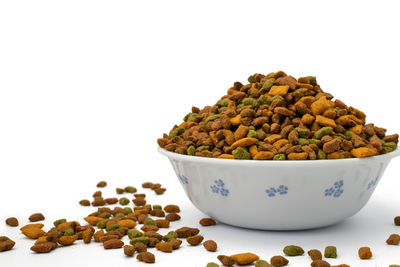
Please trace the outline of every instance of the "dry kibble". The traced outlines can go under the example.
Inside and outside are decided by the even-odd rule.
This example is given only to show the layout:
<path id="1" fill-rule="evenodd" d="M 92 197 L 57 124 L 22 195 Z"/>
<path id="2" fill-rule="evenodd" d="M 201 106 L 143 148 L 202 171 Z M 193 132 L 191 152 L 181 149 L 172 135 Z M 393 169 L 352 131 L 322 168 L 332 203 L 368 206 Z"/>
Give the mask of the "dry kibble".
<path id="1" fill-rule="evenodd" d="M 142 187 L 145 188 L 150 188 L 148 189 L 152 188 L 153 184 L 154 183 L 148 182 L 146 182 L 142 184 Z"/>
<path id="2" fill-rule="evenodd" d="M 208 241 L 204 241 L 203 244 L 204 247 L 207 251 L 214 252 L 217 250 L 217 243 L 215 241 L 211 240 L 206 240 Z"/>
<path id="3" fill-rule="evenodd" d="M 202 241 L 203 241 L 204 237 L 200 235 L 194 235 L 196 236 L 191 236 L 186 238 L 187 241 L 190 245 L 195 246 L 199 245 Z"/>
<path id="4" fill-rule="evenodd" d="M 315 249 L 310 250 L 308 251 L 308 255 L 309 255 L 312 261 L 321 260 L 322 260 L 322 254 L 319 250 Z"/>
<path id="5" fill-rule="evenodd" d="M 178 214 L 174 213 L 170 213 L 166 215 L 165 218 L 166 220 L 171 221 L 176 221 L 181 219 L 181 216 Z"/>
<path id="6" fill-rule="evenodd" d="M 274 256 L 270 259 L 270 263 L 275 267 L 280 267 L 285 266 L 290 262 L 287 259 L 282 256 Z"/>
<path id="7" fill-rule="evenodd" d="M 217 257 L 220 262 L 225 266 L 233 266 L 235 263 L 235 259 L 232 257 L 224 255 L 218 255 L 218 257 Z"/>
<path id="8" fill-rule="evenodd" d="M 82 200 L 78 203 L 83 206 L 90 206 L 90 201 L 85 199 Z"/>
<path id="9" fill-rule="evenodd" d="M 94 197 L 92 198 L 101 197 L 102 197 L 102 192 L 100 191 L 96 191 L 92 196 Z"/>
<path id="10" fill-rule="evenodd" d="M 18 219 L 14 217 L 9 217 L 11 218 L 7 218 L 5 222 L 6 222 L 6 224 L 10 226 L 15 227 L 19 225 Z"/>
<path id="11" fill-rule="evenodd" d="M 161 194 L 165 193 L 166 189 L 167 188 L 156 188 L 155 190 L 154 188 L 154 192 L 158 195 L 162 195 Z"/>
<path id="12" fill-rule="evenodd" d="M 394 223 L 396 226 L 400 226 L 400 216 L 396 216 L 394 219 Z"/>
<path id="13" fill-rule="evenodd" d="M 155 220 L 156 223 L 158 228 L 169 228 L 170 222 L 167 220 Z"/>
<path id="14" fill-rule="evenodd" d="M 87 229 L 83 231 L 82 236 L 82 238 L 85 244 L 89 244 L 91 241 L 94 233 L 94 229 L 92 228 L 87 228 Z"/>
<path id="15" fill-rule="evenodd" d="M 101 242 L 101 241 L 100 239 L 105 235 L 104 230 L 100 229 L 102 230 L 98 230 L 100 231 L 95 232 L 93 236 L 96 242 Z"/>
<path id="16" fill-rule="evenodd" d="M 155 258 L 154 254 L 153 254 L 149 252 L 142 252 L 138 254 L 136 258 L 140 261 L 147 263 L 153 263 L 155 262 Z"/>
<path id="17" fill-rule="evenodd" d="M 61 237 L 58 239 L 58 243 L 64 246 L 68 246 L 73 244 L 78 238 L 78 235 L 74 234 L 76 235 L 65 236 L 65 235 Z"/>
<path id="18" fill-rule="evenodd" d="M 164 211 L 168 213 L 178 213 L 180 212 L 180 208 L 176 205 L 168 205 L 164 207 Z"/>
<path id="19" fill-rule="evenodd" d="M 42 236 L 46 236 L 46 232 L 42 230 L 42 229 L 44 225 L 42 224 L 29 224 L 24 226 L 20 229 L 23 234 L 27 237 L 32 239 L 36 239 Z"/>
<path id="20" fill-rule="evenodd" d="M 400 235 L 396 234 L 391 234 L 389 238 L 387 239 L 386 243 L 389 245 L 398 245 L 400 242 Z"/>
<path id="21" fill-rule="evenodd" d="M 337 256 L 337 250 L 335 246 L 327 246 L 325 249 L 324 254 L 325 258 L 336 258 Z"/>
<path id="22" fill-rule="evenodd" d="M 105 201 L 105 202 L 110 205 L 115 204 L 118 202 L 118 198 L 107 198 L 103 200 Z"/>
<path id="23" fill-rule="evenodd" d="M 331 267 L 331 265 L 327 262 L 323 260 L 315 260 L 311 263 L 311 267 Z"/>
<path id="24" fill-rule="evenodd" d="M 199 229 L 195 228 L 185 227 L 184 227 L 177 229 L 175 232 L 177 233 L 177 237 L 180 238 L 186 238 L 188 237 L 197 235 L 200 231 Z"/>
<path id="25" fill-rule="evenodd" d="M 103 245 L 104 249 L 115 249 L 122 248 L 124 246 L 124 242 L 118 239 L 110 239 L 112 240 L 108 240 L 104 242 L 103 241 Z"/>
<path id="26" fill-rule="evenodd" d="M 118 194 L 122 194 L 126 191 L 122 188 L 116 188 L 116 193 Z"/>
<path id="27" fill-rule="evenodd" d="M 252 263 L 257 260 L 259 260 L 259 258 L 256 254 L 248 252 L 249 253 L 243 253 L 232 255 L 231 256 L 235 261 L 237 264 L 242 265 L 247 265 Z"/>
<path id="28" fill-rule="evenodd" d="M 206 267 L 219 267 L 219 265 L 218 264 L 213 262 L 208 262 L 210 263 L 207 263 Z"/>
<path id="29" fill-rule="evenodd" d="M 39 242 L 35 242 L 35 243 L 30 249 L 35 252 L 38 253 L 47 253 L 54 249 L 58 246 L 57 243 L 53 242 L 45 241 L 41 241 Z"/>
<path id="30" fill-rule="evenodd" d="M 168 253 L 172 252 L 173 248 L 171 244 L 168 242 L 160 242 L 158 243 L 157 243 L 155 247 L 159 250 L 163 252 L 167 252 Z"/>
<path id="31" fill-rule="evenodd" d="M 0 236 L 0 252 L 11 250 L 14 247 L 15 243 L 14 241 L 5 236 Z"/>
<path id="32" fill-rule="evenodd" d="M 97 187 L 102 188 L 106 187 L 107 186 L 107 182 L 105 181 L 100 181 L 97 185 Z"/>
<path id="33" fill-rule="evenodd" d="M 255 263 L 255 267 L 274 267 L 273 265 L 268 263 L 267 261 L 263 260 L 257 260 Z"/>
<path id="34" fill-rule="evenodd" d="M 102 206 L 106 205 L 106 204 L 105 200 L 101 197 L 97 197 L 92 201 L 91 205 L 92 203 L 92 206 Z"/>
<path id="35" fill-rule="evenodd" d="M 370 259 L 372 257 L 372 253 L 369 247 L 361 247 L 358 252 L 358 254 L 361 260 L 362 259 Z"/>
<path id="36" fill-rule="evenodd" d="M 286 246 L 283 250 L 284 254 L 288 256 L 300 256 L 304 254 L 304 250 L 301 247 L 293 245 L 289 245 L 291 246 Z"/>
<path id="37" fill-rule="evenodd" d="M 132 257 L 134 255 L 135 251 L 135 250 L 134 246 L 130 245 L 125 245 L 124 248 L 124 254 L 127 256 Z"/>
<path id="38" fill-rule="evenodd" d="M 145 252 L 147 251 L 147 247 L 145 243 L 139 242 L 138 242 L 133 245 L 133 246 L 136 252 L 137 251 L 138 253 Z"/>
<path id="39" fill-rule="evenodd" d="M 179 248 L 182 243 L 182 241 L 178 239 L 172 239 L 168 241 L 172 246 L 173 249 L 175 250 Z"/>
<path id="40" fill-rule="evenodd" d="M 200 220 L 199 223 L 203 226 L 211 226 L 216 225 L 216 223 L 214 219 L 210 218 L 204 218 Z"/>
<path id="41" fill-rule="evenodd" d="M 35 213 L 33 214 L 29 217 L 29 221 L 31 222 L 35 222 L 44 220 L 46 218 L 42 215 L 44 214 L 39 213 Z"/>

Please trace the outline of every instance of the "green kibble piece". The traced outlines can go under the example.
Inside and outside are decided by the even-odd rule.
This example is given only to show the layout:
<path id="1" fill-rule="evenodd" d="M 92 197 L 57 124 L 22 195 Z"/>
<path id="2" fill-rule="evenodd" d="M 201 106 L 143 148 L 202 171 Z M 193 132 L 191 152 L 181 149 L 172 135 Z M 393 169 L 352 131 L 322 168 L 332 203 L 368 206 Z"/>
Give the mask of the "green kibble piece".
<path id="1" fill-rule="evenodd" d="M 128 207 L 124 207 L 123 209 L 125 212 L 125 214 L 129 214 L 134 212 L 133 211 L 132 208 Z"/>
<path id="2" fill-rule="evenodd" d="M 255 127 L 251 125 L 249 126 L 249 130 L 255 130 Z"/>
<path id="3" fill-rule="evenodd" d="M 211 262 L 207 264 L 206 267 L 219 267 L 219 265 L 213 262 Z"/>
<path id="4" fill-rule="evenodd" d="M 69 228 L 65 230 L 64 235 L 67 236 L 71 236 L 75 234 L 75 231 L 71 228 Z"/>
<path id="5" fill-rule="evenodd" d="M 160 205 L 153 205 L 153 210 L 156 209 L 162 209 L 162 206 Z"/>
<path id="6" fill-rule="evenodd" d="M 141 237 L 134 238 L 130 240 L 130 244 L 133 245 L 137 243 L 144 243 L 146 246 L 149 242 L 150 238 L 145 236 L 141 236 Z"/>
<path id="7" fill-rule="evenodd" d="M 335 135 L 335 136 L 332 137 L 336 139 L 339 140 L 340 144 L 343 140 L 344 139 L 340 136 Z"/>
<path id="8" fill-rule="evenodd" d="M 267 103 L 267 98 L 263 95 L 261 95 L 257 100 L 257 101 L 259 105 L 263 105 Z"/>
<path id="9" fill-rule="evenodd" d="M 319 148 L 320 146 L 321 148 L 322 144 L 321 140 L 315 139 L 309 139 L 310 144 L 314 144 L 318 146 Z"/>
<path id="10" fill-rule="evenodd" d="M 222 113 L 228 109 L 228 107 L 222 107 L 218 109 L 218 113 Z"/>
<path id="11" fill-rule="evenodd" d="M 255 76 L 257 75 L 255 74 L 252 75 L 248 77 L 248 82 L 251 83 L 255 83 L 256 81 Z"/>
<path id="12" fill-rule="evenodd" d="M 119 199 L 119 204 L 121 205 L 125 205 L 129 204 L 130 200 L 127 198 L 124 197 Z"/>
<path id="13" fill-rule="evenodd" d="M 273 78 L 269 78 L 271 79 L 267 79 L 264 83 L 262 87 L 259 92 L 260 94 L 264 94 L 264 93 L 268 92 L 273 85 L 275 81 L 275 79 Z"/>
<path id="14" fill-rule="evenodd" d="M 179 236 L 178 235 L 175 231 L 169 231 L 167 235 L 163 236 L 163 241 L 169 242 L 170 241 L 173 239 L 175 239 Z"/>
<path id="15" fill-rule="evenodd" d="M 288 256 L 300 256 L 304 254 L 304 250 L 301 247 L 293 245 L 289 245 L 291 246 L 286 246 L 283 250 L 284 254 Z"/>
<path id="16" fill-rule="evenodd" d="M 353 135 L 354 135 L 356 134 L 350 131 L 346 131 L 344 135 L 345 135 L 346 139 L 349 140 L 351 139 Z"/>
<path id="17" fill-rule="evenodd" d="M 278 95 L 275 96 L 267 98 L 267 102 L 266 104 L 270 105 L 273 101 L 277 99 L 284 100 L 284 98 L 282 96 Z"/>
<path id="18" fill-rule="evenodd" d="M 122 218 L 126 216 L 125 215 L 124 213 L 117 213 L 117 215 L 116 213 L 114 217 L 118 218 Z"/>
<path id="19" fill-rule="evenodd" d="M 200 145 L 197 149 L 196 147 L 196 152 L 201 152 L 209 149 L 209 146 L 203 146 L 205 145 L 201 146 Z"/>
<path id="20" fill-rule="evenodd" d="M 258 133 L 256 132 L 258 131 L 253 130 L 249 130 L 248 135 L 247 133 L 247 137 L 250 137 L 257 138 Z"/>
<path id="21" fill-rule="evenodd" d="M 187 150 L 187 155 L 194 156 L 196 151 L 196 148 L 192 145 L 188 147 Z"/>
<path id="22" fill-rule="evenodd" d="M 59 227 L 57 226 L 59 225 L 66 222 L 66 219 L 59 219 L 53 222 L 53 223 L 55 227 Z"/>
<path id="23" fill-rule="evenodd" d="M 250 159 L 251 157 L 251 156 L 247 149 L 242 147 L 238 147 L 232 151 L 232 156 L 233 154 L 236 159 Z"/>
<path id="24" fill-rule="evenodd" d="M 337 250 L 335 246 L 327 246 L 325 249 L 324 253 L 324 257 L 327 258 L 337 258 Z"/>
<path id="25" fill-rule="evenodd" d="M 285 160 L 286 159 L 286 155 L 284 154 L 276 154 L 275 156 L 274 154 L 273 160 Z"/>
<path id="26" fill-rule="evenodd" d="M 149 217 L 145 219 L 144 224 L 145 225 L 150 225 L 157 226 L 156 222 L 151 218 L 149 218 Z"/>
<path id="27" fill-rule="evenodd" d="M 400 265 L 389 265 L 389 267 L 400 267 Z"/>
<path id="28" fill-rule="evenodd" d="M 304 146 L 305 145 L 309 145 L 310 143 L 308 139 L 304 138 L 300 138 L 298 139 L 299 145 Z"/>
<path id="29" fill-rule="evenodd" d="M 101 229 L 105 229 L 106 227 L 106 225 L 109 220 L 110 219 L 104 219 L 100 221 L 96 224 L 97 229 L 98 228 Z"/>
<path id="30" fill-rule="evenodd" d="M 253 107 L 257 107 L 258 105 L 258 103 L 256 99 L 252 98 L 248 97 L 250 98 L 245 98 L 242 100 L 242 104 L 247 105 L 251 105 Z"/>
<path id="31" fill-rule="evenodd" d="M 324 136 L 326 135 L 330 135 L 332 133 L 333 129 L 332 127 L 323 127 L 321 128 L 317 131 L 315 132 L 314 137 L 314 138 L 319 139 L 320 139 Z"/>
<path id="32" fill-rule="evenodd" d="M 128 230 L 127 234 L 130 240 L 131 239 L 132 239 L 140 237 L 144 234 L 143 233 L 136 229 L 132 229 Z"/>
<path id="33" fill-rule="evenodd" d="M 255 263 L 255 267 L 274 267 L 273 265 L 268 263 L 267 261 L 263 260 L 257 260 Z"/>
<path id="34" fill-rule="evenodd" d="M 183 133 L 184 129 L 183 131 L 183 128 L 179 128 L 179 127 L 175 129 L 170 132 L 169 137 L 172 138 L 179 135 Z"/>
<path id="35" fill-rule="evenodd" d="M 393 142 L 386 142 L 383 144 L 383 148 L 386 153 L 387 153 L 391 152 L 395 150 L 397 146 L 397 144 Z"/>
<path id="36" fill-rule="evenodd" d="M 220 116 L 220 114 L 214 114 L 216 115 L 211 115 L 206 118 L 204 122 L 205 123 L 210 122 L 208 121 L 213 121 L 219 118 Z"/>
<path id="37" fill-rule="evenodd" d="M 259 146 L 266 144 L 262 141 L 259 141 L 255 144 L 258 146 Z"/>
<path id="38" fill-rule="evenodd" d="M 125 192 L 130 193 L 136 193 L 137 191 L 138 190 L 134 187 L 132 186 L 128 186 L 126 187 L 125 188 Z"/>
<path id="39" fill-rule="evenodd" d="M 316 77 L 314 76 L 309 76 L 305 77 L 310 81 L 310 84 L 315 85 L 313 86 L 317 85 Z"/>
<path id="40" fill-rule="evenodd" d="M 326 158 L 326 154 L 322 149 L 318 149 L 317 155 L 317 159 L 326 159 L 327 157 Z"/>
<path id="41" fill-rule="evenodd" d="M 184 121 L 190 122 L 194 122 L 196 117 L 198 114 L 196 113 L 189 113 L 184 117 Z"/>
<path id="42" fill-rule="evenodd" d="M 243 108 L 245 106 L 242 102 L 241 104 L 237 105 L 237 109 Z"/>
<path id="43" fill-rule="evenodd" d="M 107 225 L 106 230 L 108 232 L 113 231 L 119 229 L 121 226 L 118 224 L 112 224 L 108 226 Z"/>
<path id="44" fill-rule="evenodd" d="M 307 138 L 309 137 L 309 133 L 310 133 L 309 129 L 302 128 L 298 127 L 296 127 L 295 130 L 297 131 L 300 138 Z"/>
<path id="45" fill-rule="evenodd" d="M 219 107 L 227 107 L 231 100 L 229 98 L 225 98 L 220 100 L 215 104 Z"/>

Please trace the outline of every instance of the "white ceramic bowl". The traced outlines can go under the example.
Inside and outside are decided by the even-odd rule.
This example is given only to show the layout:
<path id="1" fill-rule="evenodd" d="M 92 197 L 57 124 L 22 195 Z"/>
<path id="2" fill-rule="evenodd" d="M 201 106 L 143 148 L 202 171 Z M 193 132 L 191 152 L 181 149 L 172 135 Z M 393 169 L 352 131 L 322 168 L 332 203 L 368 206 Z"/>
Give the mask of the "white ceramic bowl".
<path id="1" fill-rule="evenodd" d="M 270 230 L 297 230 L 321 227 L 337 223 L 357 213 L 367 202 L 371 196 L 385 169 L 392 158 L 400 154 L 400 148 L 387 154 L 360 159 L 356 158 L 331 160 L 283 161 L 266 161 L 219 159 L 190 156 L 169 152 L 159 147 L 159 152 L 168 157 L 187 195 L 194 205 L 204 213 L 223 223 L 248 228 Z"/>

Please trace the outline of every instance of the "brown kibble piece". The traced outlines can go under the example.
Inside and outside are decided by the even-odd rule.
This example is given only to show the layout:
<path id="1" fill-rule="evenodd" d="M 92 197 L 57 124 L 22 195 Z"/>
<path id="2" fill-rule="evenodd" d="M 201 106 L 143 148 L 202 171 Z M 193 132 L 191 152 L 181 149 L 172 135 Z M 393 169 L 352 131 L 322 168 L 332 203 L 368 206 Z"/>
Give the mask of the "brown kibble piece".
<path id="1" fill-rule="evenodd" d="M 274 256 L 270 259 L 270 263 L 275 267 L 279 267 L 286 266 L 289 262 L 285 257 L 281 256 Z"/>
<path id="2" fill-rule="evenodd" d="M 145 225 L 141 227 L 141 230 L 144 232 L 152 231 L 156 232 L 160 229 L 156 226 L 152 225 Z"/>
<path id="3" fill-rule="evenodd" d="M 204 237 L 200 235 L 194 235 L 196 236 L 191 236 L 186 238 L 187 241 L 190 245 L 195 246 L 199 245 L 202 241 L 203 241 Z"/>
<path id="4" fill-rule="evenodd" d="M 11 218 L 7 218 L 5 222 L 6 222 L 6 224 L 10 226 L 15 227 L 19 225 L 18 219 L 14 217 L 9 217 Z"/>
<path id="5" fill-rule="evenodd" d="M 42 236 L 46 236 L 46 232 L 42 230 L 42 229 L 44 225 L 39 223 L 40 224 L 30 224 L 26 225 L 20 229 L 25 236 L 32 239 L 36 239 Z"/>
<path id="6" fill-rule="evenodd" d="M 400 242 L 400 235 L 396 234 L 391 234 L 387 240 L 386 241 L 387 244 L 390 245 L 398 245 Z"/>
<path id="7" fill-rule="evenodd" d="M 38 253 L 47 253 L 56 248 L 57 247 L 57 243 L 46 241 L 42 241 L 34 244 L 30 249 L 35 252 Z"/>
<path id="8" fill-rule="evenodd" d="M 104 235 L 100 237 L 99 238 L 99 242 L 104 242 L 114 239 L 120 239 L 120 236 L 119 235 L 111 234 L 109 235 Z"/>
<path id="9" fill-rule="evenodd" d="M 154 183 L 148 182 L 146 182 L 142 184 L 142 187 L 145 188 L 150 188 L 148 189 L 152 188 L 153 184 Z"/>
<path id="10" fill-rule="evenodd" d="M 119 194 L 123 194 L 125 191 L 125 189 L 121 188 L 116 188 L 116 193 Z"/>
<path id="11" fill-rule="evenodd" d="M 210 218 L 204 218 L 200 220 L 199 223 L 203 226 L 211 226 L 216 225 L 216 223 L 214 219 Z"/>
<path id="12" fill-rule="evenodd" d="M 124 248 L 124 254 L 127 256 L 132 257 L 134 255 L 135 251 L 135 250 L 134 246 L 130 245 L 125 245 Z"/>
<path id="13" fill-rule="evenodd" d="M 360 259 L 370 259 L 372 257 L 372 253 L 369 247 L 361 247 L 358 252 Z"/>
<path id="14" fill-rule="evenodd" d="M 185 227 L 183 227 L 178 229 L 174 232 L 176 232 L 178 236 L 178 238 L 186 238 L 188 237 L 197 235 L 200 231 L 199 229 L 195 228 Z"/>
<path id="15" fill-rule="evenodd" d="M 161 251 L 163 252 L 167 252 L 168 253 L 172 252 L 173 248 L 171 244 L 168 242 L 160 242 L 156 244 L 156 248 Z"/>
<path id="16" fill-rule="evenodd" d="M 94 233 L 94 229 L 92 228 L 87 228 L 87 229 L 83 231 L 82 236 L 82 238 L 85 244 L 89 244 L 90 243 Z"/>
<path id="17" fill-rule="evenodd" d="M 323 260 L 315 260 L 311 263 L 311 267 L 331 267 L 331 265 L 327 262 Z"/>
<path id="18" fill-rule="evenodd" d="M 103 245 L 104 249 L 115 249 L 122 248 L 124 246 L 124 242 L 118 239 L 110 239 L 112 240 L 108 240 L 104 242 L 103 241 Z"/>
<path id="19" fill-rule="evenodd" d="M 102 206 L 106 205 L 106 201 L 101 197 L 96 197 L 92 203 L 91 202 L 92 206 Z"/>
<path id="20" fill-rule="evenodd" d="M 220 262 L 225 266 L 232 266 L 236 263 L 235 262 L 234 258 L 230 257 L 231 256 L 222 255 L 218 255 L 218 257 L 217 257 Z"/>
<path id="21" fill-rule="evenodd" d="M 102 188 L 106 187 L 107 186 L 107 182 L 105 181 L 100 181 L 97 185 L 97 187 Z"/>
<path id="22" fill-rule="evenodd" d="M 396 216 L 394 219 L 394 223 L 396 226 L 400 226 L 400 216 Z"/>
<path id="23" fill-rule="evenodd" d="M 203 245 L 206 250 L 211 252 L 215 252 L 217 249 L 217 243 L 215 241 L 211 240 L 206 240 L 208 241 L 203 242 Z"/>
<path id="24" fill-rule="evenodd" d="M 44 220 L 45 218 L 42 213 L 36 213 L 32 214 L 29 218 L 30 223 L 31 222 L 35 222 Z"/>
<path id="25" fill-rule="evenodd" d="M 156 223 L 158 228 L 169 228 L 170 222 L 167 220 L 155 220 Z"/>
<path id="26" fill-rule="evenodd" d="M 170 213 L 166 215 L 165 218 L 167 220 L 171 222 L 172 221 L 176 221 L 181 219 L 180 215 L 175 213 Z"/>
<path id="27" fill-rule="evenodd" d="M 164 207 L 164 211 L 168 213 L 179 213 L 180 211 L 180 210 L 179 206 L 175 205 L 168 205 Z"/>
<path id="28" fill-rule="evenodd" d="M 321 260 L 322 260 L 322 254 L 319 250 L 315 249 L 310 250 L 308 251 L 308 255 L 309 255 L 312 261 Z"/>
<path id="29" fill-rule="evenodd" d="M 135 249 L 135 251 L 139 252 L 137 253 L 145 252 L 147 251 L 147 247 L 144 243 L 140 242 L 138 242 L 133 245 Z"/>
<path id="30" fill-rule="evenodd" d="M 149 252 L 142 252 L 138 254 L 136 258 L 140 261 L 147 263 L 153 263 L 155 262 L 155 258 L 154 254 L 153 254 Z"/>
<path id="31" fill-rule="evenodd" d="M 90 206 L 90 201 L 85 199 L 82 200 L 78 203 L 83 206 Z"/>
<path id="32" fill-rule="evenodd" d="M 146 205 L 146 200 L 142 198 L 136 198 L 131 201 L 137 206 L 142 206 Z"/>
<path id="33" fill-rule="evenodd" d="M 93 194 L 93 198 L 102 197 L 102 192 L 101 191 L 97 191 Z"/>
<path id="34" fill-rule="evenodd" d="M 0 236 L 0 252 L 11 250 L 14 247 L 15 243 L 14 241 L 5 236 Z"/>
<path id="35" fill-rule="evenodd" d="M 118 198 L 107 198 L 103 200 L 105 201 L 105 202 L 110 205 L 115 204 L 118 202 Z"/>
<path id="36" fill-rule="evenodd" d="M 64 246 L 72 245 L 78 238 L 78 235 L 74 234 L 76 235 L 66 236 L 62 236 L 58 239 L 58 243 Z"/>
<path id="37" fill-rule="evenodd" d="M 259 259 L 259 257 L 255 254 L 248 252 L 249 253 L 244 253 L 232 255 L 231 256 L 235 261 L 237 264 L 242 265 L 246 265 L 250 264 Z"/>
<path id="38" fill-rule="evenodd" d="M 179 248 L 182 243 L 183 242 L 179 239 L 173 239 L 168 242 L 173 246 L 171 247 L 175 250 Z"/>
<path id="39" fill-rule="evenodd" d="M 154 188 L 154 192 L 158 195 L 162 195 L 161 194 L 165 193 L 166 189 L 167 188 L 156 188 L 155 190 Z"/>
<path id="40" fill-rule="evenodd" d="M 95 232 L 93 236 L 96 242 L 102 242 L 100 241 L 101 237 L 103 237 L 105 235 L 104 230 L 100 229 L 102 230 L 100 230 L 96 232 Z"/>

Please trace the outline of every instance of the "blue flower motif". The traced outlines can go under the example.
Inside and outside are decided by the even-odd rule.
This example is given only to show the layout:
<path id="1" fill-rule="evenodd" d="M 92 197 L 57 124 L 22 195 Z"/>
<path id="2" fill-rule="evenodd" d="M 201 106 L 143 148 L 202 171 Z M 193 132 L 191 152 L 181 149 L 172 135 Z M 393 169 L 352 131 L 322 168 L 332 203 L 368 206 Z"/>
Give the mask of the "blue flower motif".
<path id="1" fill-rule="evenodd" d="M 379 177 L 376 177 L 376 178 L 372 180 L 368 183 L 368 187 L 367 190 L 371 189 L 372 188 L 377 184 Z"/>
<path id="2" fill-rule="evenodd" d="M 180 175 L 179 178 L 183 185 L 184 184 L 189 184 L 188 179 L 185 175 Z"/>
<path id="3" fill-rule="evenodd" d="M 277 193 L 278 191 L 280 195 L 283 195 L 288 193 L 288 187 L 283 185 L 280 185 L 277 190 Z"/>
<path id="4" fill-rule="evenodd" d="M 288 194 L 288 187 L 284 185 L 280 185 L 277 187 L 270 187 L 270 188 L 265 190 L 265 191 L 269 198 L 270 197 L 274 197 L 279 194 L 279 195 L 283 195 Z"/>
<path id="5" fill-rule="evenodd" d="M 333 195 L 333 197 L 337 198 L 341 196 L 342 195 L 344 191 L 343 186 L 344 186 L 344 182 L 343 180 L 339 180 L 334 183 L 334 186 L 327 189 L 325 189 L 325 196 L 328 197 Z"/>
<path id="6" fill-rule="evenodd" d="M 271 187 L 270 189 L 266 189 L 265 191 L 269 197 L 274 197 L 276 195 L 277 191 L 275 188 Z"/>
<path id="7" fill-rule="evenodd" d="M 219 194 L 219 192 L 222 196 L 227 197 L 229 195 L 230 191 L 224 187 L 225 185 L 222 179 L 217 179 L 215 180 L 214 181 L 214 185 L 210 186 L 211 189 L 213 193 Z"/>

